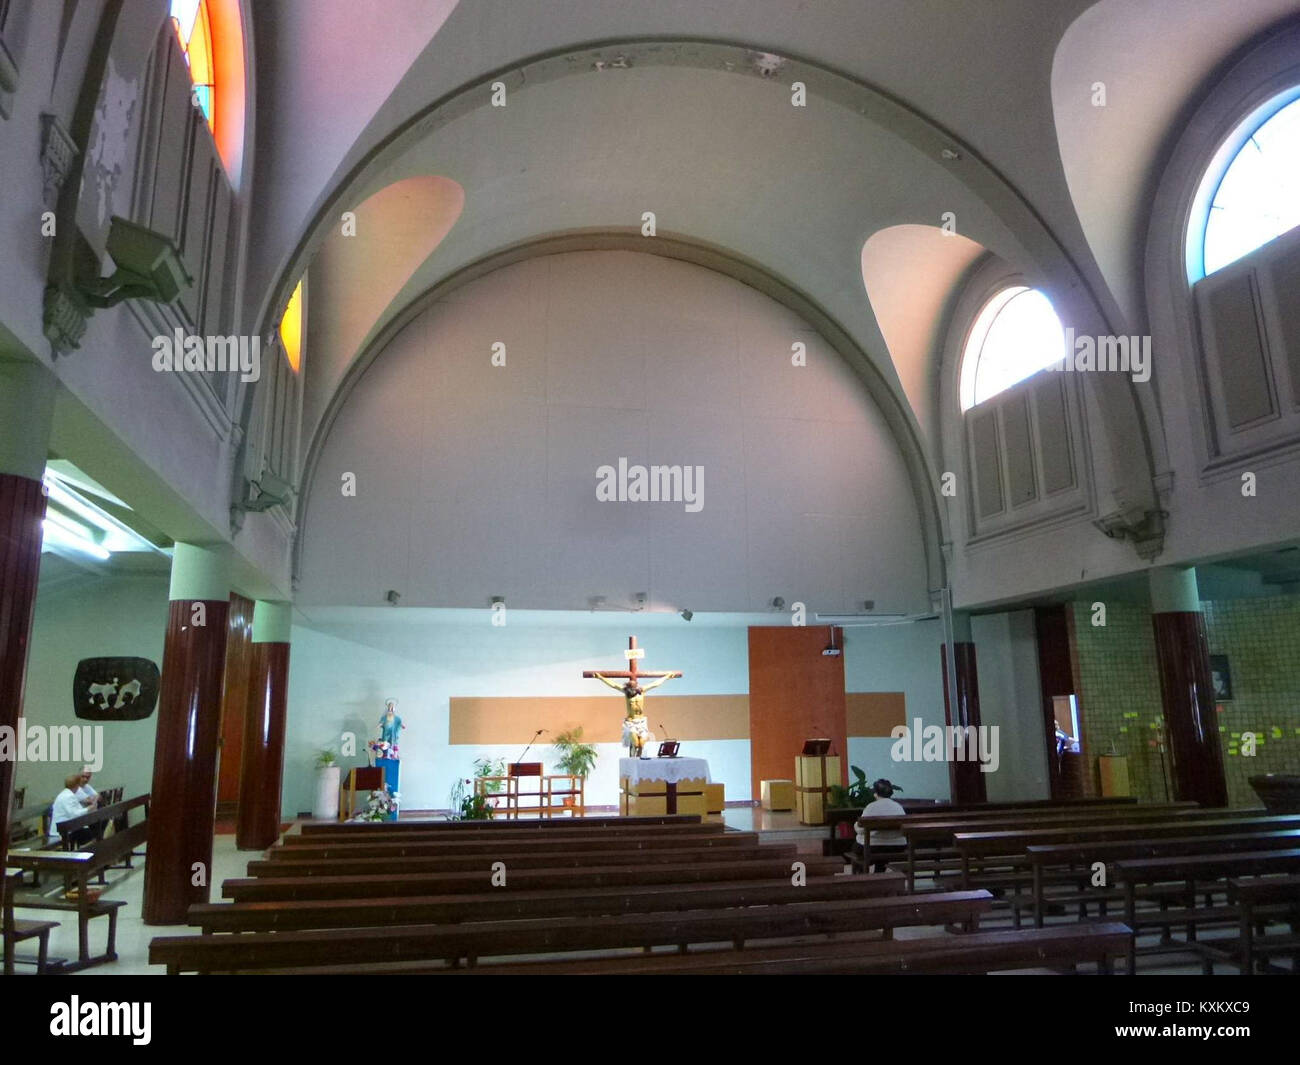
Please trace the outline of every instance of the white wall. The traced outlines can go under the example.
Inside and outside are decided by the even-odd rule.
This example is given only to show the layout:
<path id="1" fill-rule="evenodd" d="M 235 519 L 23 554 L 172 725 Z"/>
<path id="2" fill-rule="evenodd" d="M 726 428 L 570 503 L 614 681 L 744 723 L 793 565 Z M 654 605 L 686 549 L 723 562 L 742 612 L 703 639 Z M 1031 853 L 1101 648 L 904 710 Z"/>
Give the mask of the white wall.
<path id="1" fill-rule="evenodd" d="M 943 630 L 938 622 L 921 622 L 907 625 L 845 628 L 844 633 L 846 691 L 901 691 L 905 694 L 907 725 L 911 728 L 919 717 L 924 725 L 944 725 L 940 648 Z M 901 786 L 903 798 L 947 798 L 950 792 L 947 764 L 892 760 L 893 740 L 881 737 L 849 739 L 849 763 L 865 770 L 868 782 L 883 777 Z"/>
<path id="2" fill-rule="evenodd" d="M 161 666 L 168 612 L 168 581 L 166 577 L 111 577 L 45 594 L 38 593 L 22 713 L 29 725 L 102 725 L 104 767 L 94 781 L 99 790 L 122 785 L 125 798 L 151 790 L 157 710 L 144 720 L 124 722 L 89 722 L 76 718 L 73 712 L 73 678 L 78 660 L 101 656 L 136 656 L 150 659 Z M 82 767 L 65 762 L 18 763 L 16 786 L 27 786 L 29 803 L 50 799 L 62 788 L 64 777 Z"/>
<path id="3" fill-rule="evenodd" d="M 870 597 L 882 611 L 909 612 L 930 607 L 920 525 L 906 467 L 889 429 L 860 379 L 808 325 L 765 295 L 702 267 L 651 255 L 610 251 L 550 255 L 508 266 L 466 285 L 415 318 L 366 370 L 342 408 L 322 449 L 303 516 L 299 605 L 381 605 L 389 588 L 402 593 L 402 607 L 485 607 L 493 594 L 523 608 L 583 610 L 593 595 L 624 606 L 643 590 L 654 608 L 708 612 L 763 610 L 776 595 L 816 611 L 843 611 Z M 704 467 L 702 508 L 688 513 L 683 502 L 599 501 L 597 469 L 629 464 Z M 791 348 L 805 343 L 807 365 L 791 365 Z M 492 347 L 505 344 L 506 365 L 492 365 Z M 355 496 L 340 490 L 348 472 L 356 476 Z"/>
<path id="4" fill-rule="evenodd" d="M 972 635 L 976 648 L 981 724 L 998 727 L 999 769 L 985 775 L 988 801 L 1050 798 L 1033 611 L 1026 610 L 971 618 Z"/>

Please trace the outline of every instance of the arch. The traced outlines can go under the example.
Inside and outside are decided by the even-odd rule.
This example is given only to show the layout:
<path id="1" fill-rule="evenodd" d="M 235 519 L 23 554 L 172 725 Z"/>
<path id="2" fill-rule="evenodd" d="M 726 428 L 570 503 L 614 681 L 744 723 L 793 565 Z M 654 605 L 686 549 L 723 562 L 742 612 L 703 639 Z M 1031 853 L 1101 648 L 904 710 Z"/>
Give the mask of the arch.
<path id="1" fill-rule="evenodd" d="M 694 263 L 730 277 L 766 295 L 806 320 L 860 378 L 878 407 L 903 457 L 921 524 L 928 585 L 933 593 L 945 586 L 947 580 L 942 546 L 946 543 L 945 518 L 937 496 L 937 481 L 904 402 L 875 364 L 840 325 L 804 292 L 762 267 L 723 250 L 679 238 L 662 235 L 649 243 L 638 232 L 601 230 L 542 238 L 498 251 L 454 273 L 415 298 L 370 339 L 333 394 L 305 452 L 297 514 L 299 533 L 294 542 L 293 570 L 296 578 L 301 563 L 304 538 L 311 532 L 303 526 L 318 461 L 332 425 L 362 375 L 385 348 L 418 314 L 464 285 L 505 266 L 540 256 L 592 250 L 628 250 Z"/>
<path id="2" fill-rule="evenodd" d="M 861 275 L 865 291 L 901 384 L 933 455 L 940 455 L 938 424 L 939 408 L 936 386 L 949 309 L 968 271 L 988 252 L 982 244 L 955 232 L 928 225 L 904 224 L 878 230 L 864 242 L 861 254 Z"/>

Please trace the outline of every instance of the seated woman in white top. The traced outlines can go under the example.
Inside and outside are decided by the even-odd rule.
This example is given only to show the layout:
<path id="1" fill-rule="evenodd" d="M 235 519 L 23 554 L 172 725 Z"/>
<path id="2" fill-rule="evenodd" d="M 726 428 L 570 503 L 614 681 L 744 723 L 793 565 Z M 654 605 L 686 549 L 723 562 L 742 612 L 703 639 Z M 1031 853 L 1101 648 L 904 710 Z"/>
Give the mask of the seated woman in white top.
<path id="1" fill-rule="evenodd" d="M 906 837 L 901 831 L 889 829 L 872 829 L 870 837 L 870 855 L 873 872 L 884 872 L 888 861 L 906 851 Z M 891 798 L 894 792 L 903 790 L 882 777 L 873 783 L 872 790 L 876 798 L 865 807 L 862 815 L 863 819 L 875 817 L 893 817 L 905 815 L 905 809 Z M 856 829 L 859 848 L 864 846 L 864 829 L 860 826 Z"/>
<path id="2" fill-rule="evenodd" d="M 56 844 L 61 837 L 56 827 L 63 822 L 83 816 L 88 811 L 76 793 L 82 782 L 82 774 L 74 774 L 66 778 L 64 788 L 55 798 L 52 805 L 52 813 L 48 839 Z M 93 837 L 94 830 L 90 829 L 88 833 Z M 74 842 L 79 842 L 74 837 Z"/>

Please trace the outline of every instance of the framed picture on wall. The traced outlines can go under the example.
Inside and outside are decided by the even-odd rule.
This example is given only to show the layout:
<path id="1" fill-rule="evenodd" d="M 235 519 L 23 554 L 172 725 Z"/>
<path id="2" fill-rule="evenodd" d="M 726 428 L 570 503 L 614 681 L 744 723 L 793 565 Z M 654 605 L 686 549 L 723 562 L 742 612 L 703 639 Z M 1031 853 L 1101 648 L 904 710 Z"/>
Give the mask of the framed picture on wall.
<path id="1" fill-rule="evenodd" d="M 1210 655 L 1210 663 L 1213 687 L 1216 701 L 1229 701 L 1233 699 L 1232 688 L 1232 682 L 1228 655 Z"/>
<path id="2" fill-rule="evenodd" d="M 133 657 L 101 657 L 81 660 L 77 666 L 73 683 L 74 713 L 77 718 L 99 721 L 126 721 L 146 719 L 153 712 L 159 693 L 160 673 L 157 665 L 148 659 Z"/>

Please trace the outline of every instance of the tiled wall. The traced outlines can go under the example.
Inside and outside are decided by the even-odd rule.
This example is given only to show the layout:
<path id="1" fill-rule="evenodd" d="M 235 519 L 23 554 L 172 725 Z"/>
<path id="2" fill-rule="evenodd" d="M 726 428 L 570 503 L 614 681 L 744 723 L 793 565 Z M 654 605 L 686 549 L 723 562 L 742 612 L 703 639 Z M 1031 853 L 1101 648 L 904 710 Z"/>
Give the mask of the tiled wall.
<path id="1" fill-rule="evenodd" d="M 1154 633 L 1148 607 L 1116 602 L 1105 602 L 1104 624 L 1093 624 L 1095 614 L 1092 601 L 1074 603 L 1072 641 L 1086 766 L 1085 785 L 1087 795 L 1100 795 L 1096 758 L 1115 753 L 1128 757 L 1132 792 L 1144 800 L 1163 801 L 1172 797 L 1172 782 L 1165 784 L 1169 769 L 1167 753 L 1163 770 L 1159 748 L 1162 714 L 1158 673 L 1155 667 Z"/>
<path id="2" fill-rule="evenodd" d="M 1300 596 L 1281 596 L 1269 598 L 1228 600 L 1204 603 L 1211 654 L 1228 656 L 1234 698 L 1220 702 L 1219 720 L 1225 745 L 1225 763 L 1230 799 L 1234 805 L 1259 802 L 1246 778 L 1266 772 L 1300 774 Z M 1258 736 L 1257 753 L 1253 758 L 1240 755 L 1239 736 L 1248 730 Z"/>
<path id="3" fill-rule="evenodd" d="M 1268 772 L 1300 773 L 1300 596 L 1227 600 L 1204 603 L 1211 654 L 1228 655 L 1234 698 L 1220 702 L 1218 715 L 1231 805 L 1259 805 L 1247 777 Z M 1161 740 L 1161 707 L 1152 622 L 1145 605 L 1108 602 L 1104 627 L 1093 625 L 1092 602 L 1074 603 L 1072 649 L 1075 655 L 1089 794 L 1099 793 L 1096 758 L 1113 751 L 1128 756 L 1133 792 L 1143 799 L 1159 801 L 1172 796 L 1163 782 L 1159 744 Z M 1239 740 L 1244 731 L 1253 731 L 1261 738 L 1254 757 L 1243 757 Z"/>

